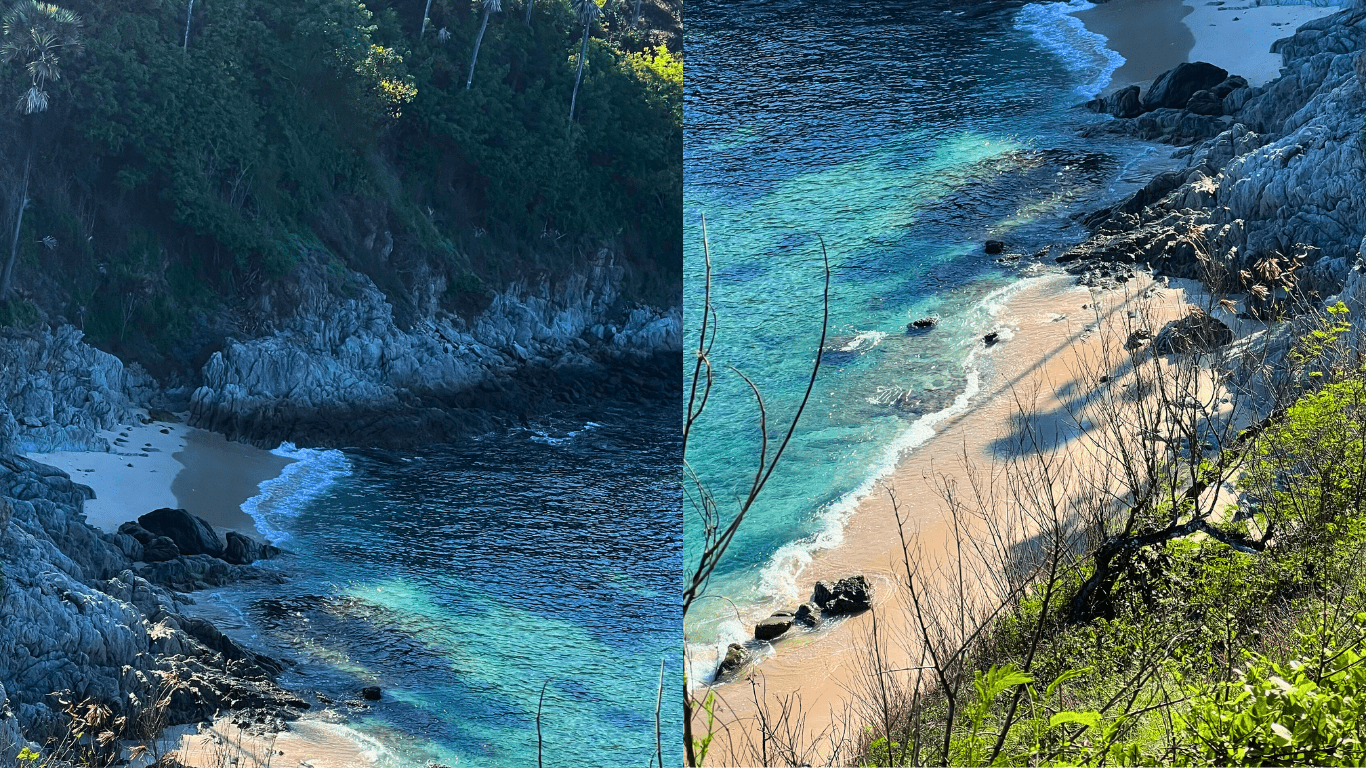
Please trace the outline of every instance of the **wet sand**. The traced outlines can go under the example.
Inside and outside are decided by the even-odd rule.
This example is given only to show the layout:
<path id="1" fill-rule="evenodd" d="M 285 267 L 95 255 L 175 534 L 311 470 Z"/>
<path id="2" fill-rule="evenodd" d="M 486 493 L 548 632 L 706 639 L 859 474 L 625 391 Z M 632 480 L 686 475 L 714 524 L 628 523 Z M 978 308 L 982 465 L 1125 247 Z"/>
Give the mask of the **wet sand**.
<path id="1" fill-rule="evenodd" d="M 971 472 L 964 467 L 964 458 L 974 466 L 985 487 L 999 490 L 1000 472 L 1019 431 L 1018 412 L 1031 411 L 1040 430 L 1066 441 L 1071 408 L 1103 384 L 1099 377 L 1114 371 L 1112 364 L 1128 358 L 1122 349 L 1129 326 L 1128 311 L 1139 311 L 1155 331 L 1168 319 L 1184 315 L 1189 298 L 1184 288 L 1155 286 L 1150 300 L 1139 299 L 1146 277 L 1131 282 L 1120 290 L 1104 292 L 1074 286 L 1069 275 L 1042 277 L 1010 300 L 999 317 L 1016 335 L 982 356 L 982 386 L 967 412 L 939 424 L 936 436 L 904 457 L 883 485 L 895 490 L 910 545 L 922 553 L 931 572 L 935 562 L 945 563 L 952 525 L 941 490 L 950 482 L 962 493 L 971 490 Z M 872 719 L 857 702 L 868 701 L 866 667 L 876 615 L 884 662 L 891 669 L 914 667 L 911 619 L 902 602 L 904 574 L 901 534 L 886 490 L 877 490 L 859 504 L 838 547 L 816 553 L 799 578 L 802 585 L 861 572 L 874 584 L 874 611 L 843 619 L 817 631 L 792 631 L 774 645 L 774 654 L 747 670 L 740 679 L 710 688 L 717 696 L 717 720 L 723 731 L 713 741 L 714 765 L 745 765 L 751 759 L 747 744 L 756 727 L 760 698 L 772 714 L 786 697 L 804 713 L 802 740 L 813 746 L 812 764 L 823 764 L 837 742 L 858 737 L 852 730 Z M 1067 461 L 1084 472 L 1091 457 L 1068 446 Z"/>
<path id="2" fill-rule="evenodd" d="M 227 441 L 223 436 L 186 426 L 183 422 L 135 422 L 101 434 L 111 442 L 112 452 L 62 452 L 45 454 L 33 453 L 29 457 L 67 471 L 74 481 L 94 488 L 97 497 L 83 506 L 89 524 L 104 531 L 115 532 L 121 524 L 161 507 L 184 508 L 222 530 L 232 530 L 261 539 L 252 519 L 241 510 L 241 504 L 259 492 L 259 484 L 276 477 L 292 460 L 243 444 Z"/>
<path id="3" fill-rule="evenodd" d="M 1205 61 L 1245 78 L 1255 87 L 1278 77 L 1283 57 L 1270 52 L 1272 44 L 1278 39 L 1292 36 L 1300 24 L 1336 12 L 1338 7 L 1318 7 L 1305 5 L 1253 6 L 1237 0 L 1113 0 L 1076 13 L 1088 30 L 1107 37 L 1107 47 L 1123 56 L 1126 63 L 1116 70 L 1103 94 L 1136 84 L 1145 89 L 1157 76 L 1183 62 Z"/>
<path id="4" fill-rule="evenodd" d="M 277 734 L 255 736 L 236 727 L 225 716 L 210 724 L 180 726 L 167 729 L 158 740 L 158 753 L 173 757 L 188 768 L 371 768 L 378 765 L 382 749 L 362 741 L 357 734 L 341 726 L 327 722 L 320 716 L 310 715 L 290 724 L 289 730 Z M 131 768 L 150 768 L 154 763 L 149 755 L 128 761 Z"/>
<path id="5" fill-rule="evenodd" d="M 1074 14 L 1090 31 L 1107 37 L 1107 47 L 1123 56 L 1126 61 L 1113 74 L 1109 85 L 1103 91 L 1103 95 L 1135 83 L 1147 87 L 1158 75 L 1188 60 L 1196 41 L 1192 31 L 1183 21 L 1192 9 L 1180 0 L 1112 0 Z"/>

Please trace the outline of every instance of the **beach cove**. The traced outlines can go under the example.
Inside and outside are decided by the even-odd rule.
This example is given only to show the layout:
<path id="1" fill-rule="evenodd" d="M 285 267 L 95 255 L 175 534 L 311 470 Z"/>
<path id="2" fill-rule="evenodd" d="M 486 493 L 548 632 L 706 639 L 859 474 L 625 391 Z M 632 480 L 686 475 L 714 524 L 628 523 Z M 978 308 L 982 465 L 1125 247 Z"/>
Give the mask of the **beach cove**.
<path id="1" fill-rule="evenodd" d="M 755 546 L 748 570 L 737 565 L 734 578 L 717 577 L 717 589 L 742 598 L 738 610 L 693 623 L 690 638 L 743 637 L 772 610 L 789 610 L 807 599 L 813 582 L 863 572 L 869 577 L 880 609 L 895 607 L 893 580 L 902 549 L 883 485 L 895 487 L 904 514 L 909 510 L 923 540 L 942 543 L 945 529 L 944 509 L 931 478 L 942 472 L 954 473 L 964 455 L 979 467 L 991 466 L 990 444 L 1011 433 L 1011 415 L 1024 402 L 1055 412 L 1054 393 L 1088 391 L 1099 383 L 1076 378 L 1079 370 L 1094 370 L 1094 347 L 1105 334 L 1096 332 L 1096 307 L 1123 303 L 1144 290 L 1141 276 L 1100 297 L 1074 285 L 1075 277 L 1038 277 L 994 289 L 985 300 L 929 301 L 904 308 L 903 322 L 922 316 L 941 316 L 933 334 L 946 330 L 961 334 L 956 345 L 967 383 L 957 388 L 957 400 L 940 399 L 934 413 L 914 423 L 923 433 L 898 445 L 893 439 L 880 438 L 895 462 L 863 458 L 878 452 L 862 451 L 851 440 L 846 448 L 806 454 L 804 472 L 819 465 L 822 477 L 844 473 L 843 461 L 868 471 L 870 480 L 843 483 L 843 492 L 793 493 L 791 508 L 817 508 L 818 531 L 766 550 Z M 1117 1 L 1098 6 L 1052 4 L 1052 11 L 1086 22 L 1084 33 L 1071 39 L 1103 42 L 1125 61 L 1091 50 L 1080 50 L 1067 62 L 1076 68 L 1074 79 L 1058 83 L 1061 91 L 1080 81 L 1077 92 L 1084 98 L 1139 83 L 1146 89 L 1153 78 L 1182 61 L 1205 60 L 1245 78 L 1254 89 L 1281 74 L 1281 55 L 1268 53 L 1273 40 L 1289 37 L 1297 25 L 1336 12 L 1336 8 L 1292 7 L 1225 8 L 1224 4 L 1195 5 Z M 755 661 L 736 681 L 711 688 L 737 719 L 755 716 L 754 687 L 772 702 L 788 696 L 800 701 L 806 739 L 826 738 L 825 726 L 853 721 L 843 708 L 860 685 L 858 679 L 870 641 L 870 615 L 863 614 L 811 631 L 793 629 L 769 648 L 751 643 Z M 961 259 L 984 239 L 1006 240 L 1008 257 L 1027 264 L 1036 258 L 1041 275 L 1058 268 L 1043 265 L 1067 249 L 1068 217 L 1054 218 L 1052 237 L 1041 235 L 1029 215 L 1048 208 L 1047 203 L 1036 202 L 984 227 L 972 216 L 981 208 L 957 215 L 957 223 L 981 234 L 973 246 L 964 244 L 954 256 Z M 1163 168 L 1158 158 L 1139 151 L 1137 163 L 1119 160 L 1120 172 L 1097 184 L 1079 206 L 1092 210 L 1107 206 L 1136 189 L 1116 179 L 1132 179 L 1142 187 L 1156 174 L 1182 165 L 1181 161 Z M 843 336 L 848 309 L 836 309 L 833 331 L 839 348 L 865 355 L 865 361 L 882 354 L 879 364 L 859 371 L 885 388 L 894 379 L 884 368 L 892 353 L 885 347 L 900 335 L 887 322 L 870 343 L 852 344 Z M 1201 299 L 1195 285 L 1174 283 L 1169 287 L 1157 286 L 1151 297 L 1174 318 Z M 704 642 L 690 646 L 694 679 L 713 667 L 723 651 Z M 719 263 L 715 294 L 724 295 L 727 277 L 743 274 L 720 261 L 728 243 L 719 236 L 711 240 L 714 264 Z M 699 175 L 690 200 L 708 215 L 709 230 L 722 229 L 711 222 L 720 217 L 701 190 L 718 181 Z M 795 186 L 795 181 L 769 185 L 750 180 L 743 187 L 756 201 L 747 205 L 751 216 L 764 208 L 763 190 Z M 899 202 L 896 182 L 881 185 L 882 198 L 869 197 L 849 203 L 848 217 L 859 203 L 872 207 Z M 883 636 L 905 634 L 905 626 L 896 626 L 898 610 L 882 610 L 879 619 Z M 855 366 L 827 354 L 823 376 L 827 382 Z M 927 362 L 924 352 L 901 363 L 904 382 Z M 1027 6 L 1033 10 L 1026 28 L 1035 32 L 1047 27 L 1039 22 L 1050 9 L 1046 6 Z M 848 287 L 841 291 L 839 255 L 832 305 L 848 304 Z M 1057 127 L 1044 123 L 1044 135 L 1033 140 L 1044 147 L 1060 141 L 1050 132 Z M 771 508 L 760 505 L 752 515 L 755 527 L 764 527 Z M 1003 341 L 990 348 L 981 347 L 981 333 L 998 332 Z M 832 404 L 822 399 L 809 420 L 823 421 Z M 956 327 L 961 320 L 955 309 L 974 315 L 965 332 Z M 934 227 L 942 209 L 931 205 L 925 226 Z M 1010 51 L 987 32 L 983 39 L 995 43 L 1008 61 Z M 743 370 L 764 385 L 753 360 Z M 880 240 L 882 249 L 896 251 L 895 238 Z M 873 247 L 847 238 L 840 245 L 857 248 Z M 964 193 L 949 195 L 956 202 L 977 200 Z M 727 308 L 722 298 L 718 313 L 724 327 Z M 982 181 L 1010 180 L 1009 171 Z M 1144 35 L 1156 35 L 1156 43 L 1143 46 Z M 968 107 L 969 119 L 981 122 L 975 109 Z M 922 280 L 916 264 L 906 271 Z M 1056 53 L 1060 46 L 1056 41 L 1044 47 Z M 1235 317 L 1219 316 L 1238 329 Z M 1066 185 L 1068 175 L 1062 170 L 1056 176 Z M 1155 151 L 1165 156 L 1173 151 L 1159 146 Z M 832 206 L 844 203 L 838 195 L 832 195 Z M 753 719 L 738 729 L 753 731 Z M 710 151 L 724 151 L 724 145 L 711 144 Z M 834 171 L 825 171 L 826 181 L 836 178 Z M 810 346 L 810 330 L 801 339 Z M 748 322 L 748 314 L 741 314 L 739 324 Z M 1063 197 L 1060 190 L 1044 199 Z M 1058 24 L 1075 32 L 1075 24 Z M 1106 343 L 1123 345 L 1123 337 Z M 1147 163 L 1148 171 L 1131 170 Z M 1007 184 L 1004 195 L 1015 194 Z"/>

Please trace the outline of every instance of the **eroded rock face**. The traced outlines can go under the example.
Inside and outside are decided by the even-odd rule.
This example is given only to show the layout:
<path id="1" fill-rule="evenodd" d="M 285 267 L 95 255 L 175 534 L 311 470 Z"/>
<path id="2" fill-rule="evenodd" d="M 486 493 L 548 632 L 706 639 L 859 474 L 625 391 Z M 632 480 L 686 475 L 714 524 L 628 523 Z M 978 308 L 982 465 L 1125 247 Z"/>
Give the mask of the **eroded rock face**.
<path id="1" fill-rule="evenodd" d="M 0 449 L 7 452 L 77 450 L 108 450 L 108 443 L 96 432 L 110 429 L 131 417 L 132 398 L 152 384 L 139 367 L 128 369 L 115 357 L 82 343 L 83 333 L 70 325 L 53 330 L 45 328 L 37 330 L 0 329 L 0 387 Z"/>
<path id="2" fill-rule="evenodd" d="M 1366 44 L 1366 9 L 1352 8 L 1312 22 L 1275 46 L 1285 57 L 1285 75 L 1261 88 L 1250 89 L 1231 77 L 1210 92 L 1224 91 L 1225 118 L 1195 116 L 1202 120 L 1229 121 L 1213 139 L 1201 142 L 1189 156 L 1187 167 L 1126 203 L 1092 217 L 1097 234 L 1062 258 L 1147 263 L 1159 274 L 1222 281 L 1221 287 L 1235 292 L 1248 289 L 1249 275 L 1255 284 L 1256 265 L 1268 257 L 1296 260 L 1303 293 L 1323 298 L 1339 291 L 1358 258 L 1366 224 L 1366 161 L 1362 133 L 1364 106 L 1362 47 Z M 1241 104 L 1229 110 L 1235 96 Z"/>
<path id="3" fill-rule="evenodd" d="M 0 764 L 8 757 L 3 751 L 65 725 L 50 694 L 67 690 L 72 701 L 95 699 L 111 707 L 116 715 L 136 717 L 146 702 L 157 700 L 164 674 L 172 674 L 180 687 L 171 697 L 167 724 L 190 722 L 243 702 L 260 704 L 275 718 L 289 718 L 303 704 L 271 681 L 280 666 L 239 647 L 179 611 L 178 601 L 170 592 L 135 573 L 135 565 L 116 539 L 122 537 L 124 547 L 143 544 L 129 533 L 104 534 L 86 524 L 80 509 L 91 489 L 72 482 L 64 472 L 22 457 L 0 454 L 0 641 Z M 214 560 L 224 568 L 242 568 Z"/>
<path id="4" fill-rule="evenodd" d="M 659 354 L 678 355 L 681 349 L 681 311 L 623 306 L 619 288 L 623 273 L 605 253 L 596 264 L 558 283 L 536 286 L 514 285 L 495 296 L 490 306 L 471 323 L 452 315 L 436 314 L 401 329 L 384 294 L 368 279 L 356 273 L 345 291 L 338 295 L 305 258 L 294 283 L 282 283 L 273 305 L 299 307 L 271 337 L 230 343 L 213 355 L 203 369 L 203 384 L 191 398 L 191 424 L 273 447 L 286 439 L 302 444 L 395 444 L 396 439 L 415 441 L 492 428 L 490 413 L 508 408 L 518 417 L 528 406 L 528 393 L 547 382 L 564 379 L 572 391 L 573 380 L 606 364 L 638 363 Z M 676 377 L 676 367 L 669 369 L 670 385 Z M 514 392 L 505 403 L 502 391 Z"/>

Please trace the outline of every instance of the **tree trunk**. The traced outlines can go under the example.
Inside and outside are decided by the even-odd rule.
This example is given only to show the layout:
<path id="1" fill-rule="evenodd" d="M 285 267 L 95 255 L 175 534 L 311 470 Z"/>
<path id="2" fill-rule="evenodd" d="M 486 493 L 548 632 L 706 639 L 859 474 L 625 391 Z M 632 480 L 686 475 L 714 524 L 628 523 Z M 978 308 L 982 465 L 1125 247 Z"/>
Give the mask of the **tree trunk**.
<path id="1" fill-rule="evenodd" d="M 425 37 L 425 29 L 427 25 L 431 2 L 431 0 L 427 0 L 424 11 L 419 38 Z M 487 13 L 485 18 L 487 20 Z"/>
<path id="2" fill-rule="evenodd" d="M 31 148 L 26 158 L 23 180 L 21 184 L 16 218 L 11 247 L 11 253 L 0 279 L 0 301 L 7 301 L 11 290 L 13 270 L 17 257 L 18 244 L 21 230 L 23 214 L 28 202 L 27 191 L 31 161 Z"/>
<path id="3" fill-rule="evenodd" d="M 574 117 L 577 93 L 579 88 L 585 60 L 591 21 L 587 21 L 585 24 L 580 55 L 577 70 L 575 83 L 571 99 L 571 104 L 569 116 L 571 124 Z"/>
<path id="4" fill-rule="evenodd" d="M 480 29 L 477 35 L 470 64 L 466 89 L 470 90 L 480 47 L 486 29 L 490 14 L 490 8 L 486 5 Z"/>
<path id="5" fill-rule="evenodd" d="M 534 0 L 527 0 L 525 18 L 524 22 L 527 27 L 530 28 L 530 24 L 532 12 L 533 4 Z"/>
<path id="6" fill-rule="evenodd" d="M 183 47 L 183 51 L 188 49 L 188 39 L 190 32 L 194 0 L 189 0 L 187 14 Z"/>
<path id="7" fill-rule="evenodd" d="M 641 0 L 637 0 L 635 1 L 632 25 L 634 27 L 639 26 L 640 18 Z"/>

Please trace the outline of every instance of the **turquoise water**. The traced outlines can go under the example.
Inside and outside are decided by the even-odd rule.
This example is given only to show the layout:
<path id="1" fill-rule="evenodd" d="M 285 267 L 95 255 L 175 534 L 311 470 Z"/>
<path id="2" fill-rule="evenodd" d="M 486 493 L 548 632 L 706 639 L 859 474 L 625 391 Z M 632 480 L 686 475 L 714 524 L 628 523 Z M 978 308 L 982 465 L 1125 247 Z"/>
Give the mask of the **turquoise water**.
<path id="1" fill-rule="evenodd" d="M 832 266 L 830 336 L 815 393 L 789 451 L 735 540 L 708 590 L 740 605 L 740 621 L 726 601 L 702 601 L 687 626 L 695 680 L 714 669 L 717 649 L 743 636 L 743 624 L 778 607 L 790 607 L 810 593 L 800 571 L 812 551 L 837 544 L 848 513 L 902 454 L 927 438 L 946 409 L 970 408 L 977 371 L 999 352 L 982 352 L 979 336 L 998 327 L 995 313 L 1022 278 L 1021 266 L 1002 266 L 982 252 L 984 239 L 1004 239 L 1026 265 L 1037 250 L 1082 236 L 1071 215 L 1113 189 L 1116 178 L 1145 149 L 1131 144 L 1087 142 L 1075 136 L 1079 124 L 1099 118 L 1075 106 L 1104 85 L 1121 60 L 1065 13 L 1086 5 L 1002 3 L 822 4 L 780 0 L 690 7 L 685 108 L 685 343 L 696 344 L 704 274 L 701 223 L 706 218 L 718 328 L 712 359 L 720 369 L 731 364 L 756 381 L 765 398 L 773 438 L 787 424 L 805 387 L 819 339 L 823 270 L 817 235 L 824 237 Z M 753 475 L 760 437 L 755 402 L 740 377 L 724 371 L 689 448 L 688 460 L 729 516 Z M 689 508 L 685 513 L 685 562 L 695 564 L 701 540 L 700 518 Z M 942 318 L 930 334 L 907 334 L 907 322 L 928 315 Z"/>
<path id="2" fill-rule="evenodd" d="M 297 662 L 280 681 L 306 698 L 321 693 L 380 765 L 406 768 L 429 764 L 487 767 L 537 764 L 536 712 L 545 686 L 541 724 L 546 765 L 648 765 L 655 756 L 655 706 L 662 661 L 668 694 L 679 681 L 677 574 L 681 568 L 679 463 L 680 439 L 676 407 L 653 407 L 628 412 L 605 408 L 595 422 L 548 421 L 536 427 L 411 452 L 278 450 L 299 460 L 246 506 L 260 528 L 293 553 L 279 562 L 291 579 L 283 586 L 226 589 L 200 601 L 226 618 L 226 628 L 263 650 Z M 384 699 L 365 710 L 343 705 L 367 685 L 381 685 Z M 680 729 L 675 707 L 665 707 L 660 725 L 665 743 L 677 745 Z"/>

